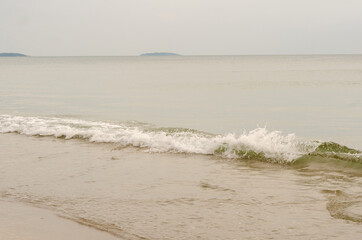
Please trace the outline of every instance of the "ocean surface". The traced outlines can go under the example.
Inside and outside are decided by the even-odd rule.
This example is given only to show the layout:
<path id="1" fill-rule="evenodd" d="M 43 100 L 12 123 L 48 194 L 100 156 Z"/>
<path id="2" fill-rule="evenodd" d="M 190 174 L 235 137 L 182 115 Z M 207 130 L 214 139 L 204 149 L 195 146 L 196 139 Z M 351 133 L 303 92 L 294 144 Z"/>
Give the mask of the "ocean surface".
<path id="1" fill-rule="evenodd" d="M 160 57 L 32 57 L 0 58 L 0 200 L 20 202 L 42 208 L 47 208 L 65 218 L 125 239 L 359 239 L 362 235 L 362 55 L 325 55 L 321 56 L 182 56 Z"/>

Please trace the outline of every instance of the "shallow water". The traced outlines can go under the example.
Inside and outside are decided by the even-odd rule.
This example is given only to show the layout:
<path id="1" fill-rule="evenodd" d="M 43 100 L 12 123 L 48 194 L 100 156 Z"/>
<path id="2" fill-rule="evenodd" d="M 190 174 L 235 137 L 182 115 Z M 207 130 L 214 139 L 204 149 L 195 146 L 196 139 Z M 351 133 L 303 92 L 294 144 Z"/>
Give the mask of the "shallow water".
<path id="1" fill-rule="evenodd" d="M 320 169 L 295 168 L 255 161 L 241 161 L 220 159 L 216 157 L 184 154 L 151 154 L 132 148 L 112 151 L 113 147 L 102 144 L 92 144 L 77 140 L 62 140 L 6 134 L 1 136 L 1 166 L 0 193 L 3 198 L 29 203 L 36 206 L 50 208 L 68 219 L 106 231 L 125 239 L 238 239 L 242 238 L 255 239 L 304 239 L 312 237 L 316 239 L 354 239 L 362 235 L 361 225 L 362 217 L 361 207 L 362 177 Z"/>
<path id="2" fill-rule="evenodd" d="M 4 200 L 13 200 L 52 210 L 65 218 L 126 239 L 354 239 L 362 237 L 362 153 L 362 56 L 271 56 L 165 57 L 161 58 L 125 57 L 23 58 L 1 58 L 0 63 L 0 195 Z"/>
<path id="3" fill-rule="evenodd" d="M 294 133 L 298 136 L 312 140 L 333 141 L 356 148 L 362 149 L 361 141 L 362 125 L 362 55 L 340 55 L 338 56 L 225 56 L 203 57 L 78 57 L 0 58 L 0 114 L 35 116 L 50 116 L 102 121 L 135 121 L 153 124 L 162 127 L 180 127 L 221 134 L 247 132 L 259 127 L 282 131 L 286 134 Z"/>

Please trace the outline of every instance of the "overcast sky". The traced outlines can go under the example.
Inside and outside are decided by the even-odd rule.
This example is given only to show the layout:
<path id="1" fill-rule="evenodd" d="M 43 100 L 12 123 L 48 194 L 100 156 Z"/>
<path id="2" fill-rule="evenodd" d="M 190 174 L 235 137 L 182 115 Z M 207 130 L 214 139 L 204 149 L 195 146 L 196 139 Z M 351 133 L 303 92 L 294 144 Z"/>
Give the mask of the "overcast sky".
<path id="1" fill-rule="evenodd" d="M 0 0 L 0 52 L 18 52 L 36 56 L 67 56 L 138 55 L 142 53 L 159 51 L 174 52 L 186 55 L 300 54 L 362 54 L 362 0 Z"/>

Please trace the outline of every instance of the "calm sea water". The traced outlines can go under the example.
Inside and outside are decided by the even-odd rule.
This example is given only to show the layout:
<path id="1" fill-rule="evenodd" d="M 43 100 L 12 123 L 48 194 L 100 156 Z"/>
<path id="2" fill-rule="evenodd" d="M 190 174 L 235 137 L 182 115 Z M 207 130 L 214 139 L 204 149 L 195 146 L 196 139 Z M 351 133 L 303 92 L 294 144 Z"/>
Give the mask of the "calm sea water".
<path id="1" fill-rule="evenodd" d="M 362 237 L 362 87 L 362 55 L 339 55 L 335 56 L 235 56 L 129 57 L 48 57 L 0 58 L 0 200 L 23 202 L 37 207 L 48 208 L 68 219 L 115 235 L 123 239 L 355 239 Z"/>
<path id="2" fill-rule="evenodd" d="M 259 127 L 282 131 L 286 134 L 294 133 L 298 136 L 312 140 L 334 141 L 352 147 L 362 149 L 362 55 L 353 56 L 231 56 L 197 57 L 80 57 L 0 58 L 0 113 L 5 114 L 25 116 L 51 116 L 103 121 L 136 121 L 153 124 L 163 127 L 181 127 L 222 134 L 249 131 Z"/>

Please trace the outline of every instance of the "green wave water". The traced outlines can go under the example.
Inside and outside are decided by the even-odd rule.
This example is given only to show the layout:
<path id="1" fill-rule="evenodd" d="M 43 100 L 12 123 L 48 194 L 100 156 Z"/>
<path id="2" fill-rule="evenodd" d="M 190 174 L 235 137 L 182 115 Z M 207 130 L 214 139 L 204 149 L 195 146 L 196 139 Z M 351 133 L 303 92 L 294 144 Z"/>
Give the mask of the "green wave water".
<path id="1" fill-rule="evenodd" d="M 60 118 L 31 117 L 4 115 L 0 115 L 0 133 L 16 133 L 33 136 L 49 136 L 67 139 L 82 139 L 90 142 L 101 143 L 112 143 L 121 148 L 126 147 L 136 147 L 151 152 L 181 153 L 211 155 L 219 157 L 243 160 L 254 160 L 301 167 L 312 162 L 324 163 L 328 162 L 343 167 L 351 167 L 359 170 L 362 165 L 362 152 L 334 142 L 308 141 L 299 138 L 294 134 L 285 135 L 278 131 L 269 131 L 265 128 L 257 128 L 252 131 L 238 135 L 229 133 L 221 135 L 203 132 L 194 129 L 178 128 L 156 127 L 150 124 L 144 124 L 136 122 L 115 123 L 88 121 L 78 119 Z"/>

